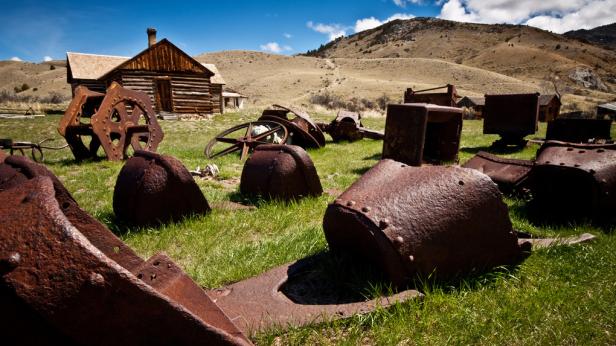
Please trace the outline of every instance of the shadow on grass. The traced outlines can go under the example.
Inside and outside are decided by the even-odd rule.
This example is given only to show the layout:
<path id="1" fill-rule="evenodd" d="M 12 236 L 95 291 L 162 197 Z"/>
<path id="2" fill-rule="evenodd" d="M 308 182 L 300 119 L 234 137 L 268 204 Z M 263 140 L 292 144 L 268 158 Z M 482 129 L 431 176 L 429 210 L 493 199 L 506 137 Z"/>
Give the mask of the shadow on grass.
<path id="1" fill-rule="evenodd" d="M 376 154 L 364 157 L 363 160 L 377 160 L 377 161 L 381 159 L 382 155 L 381 153 L 378 153 Z"/>
<path id="2" fill-rule="evenodd" d="M 319 253 L 298 261 L 289 268 L 289 280 L 281 286 L 280 291 L 295 303 L 309 305 L 334 304 L 346 304 L 366 301 L 381 296 L 387 296 L 407 290 L 417 290 L 424 293 L 438 291 L 451 293 L 462 290 L 477 290 L 503 279 L 514 277 L 519 269 L 519 265 L 525 258 L 521 258 L 516 264 L 504 266 L 486 270 L 477 270 L 452 277 L 440 278 L 436 275 L 424 276 L 416 276 L 409 280 L 407 285 L 400 287 L 396 287 L 384 276 L 384 272 L 363 258 L 344 253 L 328 252 Z"/>
<path id="3" fill-rule="evenodd" d="M 616 228 L 613 217 L 610 220 L 610 215 L 605 216 L 605 218 L 592 217 L 588 216 L 588 212 L 578 211 L 569 211 L 557 210 L 541 205 L 539 201 L 529 200 L 530 201 L 516 203 L 508 207 L 511 213 L 529 221 L 532 226 L 540 228 L 567 228 L 572 229 L 583 228 L 598 228 L 604 233 L 612 233 Z"/>
<path id="4" fill-rule="evenodd" d="M 525 146 L 496 146 L 491 145 L 491 146 L 467 147 L 460 148 L 460 152 L 471 154 L 476 154 L 481 151 L 488 152 L 494 154 L 510 154 L 522 151 L 527 147 Z"/>

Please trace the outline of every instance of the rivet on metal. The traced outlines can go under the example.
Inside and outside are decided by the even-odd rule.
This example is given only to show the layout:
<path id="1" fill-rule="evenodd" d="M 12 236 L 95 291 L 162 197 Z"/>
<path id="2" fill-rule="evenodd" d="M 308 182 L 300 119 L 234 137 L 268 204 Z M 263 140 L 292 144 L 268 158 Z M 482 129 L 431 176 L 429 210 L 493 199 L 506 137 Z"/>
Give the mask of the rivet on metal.
<path id="1" fill-rule="evenodd" d="M 350 207 L 354 206 L 355 205 L 355 201 L 348 201 L 346 205 Z"/>
<path id="2" fill-rule="evenodd" d="M 371 208 L 366 206 L 361 208 L 362 212 L 366 212 L 364 213 L 370 212 Z"/>

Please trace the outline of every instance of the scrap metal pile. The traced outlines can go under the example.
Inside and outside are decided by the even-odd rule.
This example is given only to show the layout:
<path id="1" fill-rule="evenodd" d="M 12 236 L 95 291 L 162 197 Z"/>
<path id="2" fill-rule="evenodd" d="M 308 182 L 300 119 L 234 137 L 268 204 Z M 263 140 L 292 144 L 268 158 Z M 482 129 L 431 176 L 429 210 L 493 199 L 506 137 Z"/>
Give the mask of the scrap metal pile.
<path id="1" fill-rule="evenodd" d="M 417 276 L 445 279 L 523 261 L 534 247 L 586 241 L 594 237 L 586 234 L 572 239 L 532 239 L 514 230 L 501 192 L 532 193 L 531 207 L 545 214 L 554 213 L 561 217 L 576 214 L 598 220 L 613 216 L 616 205 L 616 144 L 576 143 L 548 140 L 540 147 L 535 160 L 510 160 L 482 151 L 461 167 L 457 165 L 463 123 L 461 109 L 453 106 L 458 95 L 450 84 L 446 94 L 428 94 L 407 90 L 404 104 L 388 106 L 384 133 L 365 129 L 359 114 L 341 111 L 330 124 L 317 124 L 304 111 L 276 105 L 268 109 L 255 121 L 235 126 L 217 135 L 205 148 L 205 156 L 213 158 L 236 152 L 245 160 L 239 187 L 240 194 L 287 201 L 322 194 L 323 190 L 316 168 L 306 149 L 325 147 L 325 132 L 336 142 L 367 138 L 383 140 L 382 158 L 326 207 L 322 228 L 330 250 L 327 256 L 349 254 L 356 265 L 368 262 L 398 291 L 394 295 L 370 300 L 334 300 L 311 285 L 309 291 L 317 297 L 308 303 L 296 300 L 287 287 L 318 272 L 318 256 L 301 259 L 239 282 L 205 292 L 165 254 L 159 252 L 146 261 L 82 208 L 51 170 L 22 156 L 7 156 L 0 150 L 0 302 L 4 309 L 0 322 L 6 329 L 5 340 L 23 343 L 98 344 L 168 344 L 249 345 L 247 335 L 277 326 L 284 327 L 347 317 L 423 296 L 409 285 Z M 126 159 L 129 144 L 135 151 L 119 173 L 114 190 L 113 209 L 117 220 L 136 226 L 147 226 L 210 213 L 210 205 L 186 168 L 177 158 L 154 153 L 163 136 L 147 95 L 127 90 L 113 83 L 104 95 L 80 86 L 59 127 L 77 159 L 94 157 L 100 145 L 110 160 Z M 537 94 L 515 95 L 486 95 L 484 133 L 500 133 L 502 145 L 519 144 L 537 128 Z M 609 126 L 594 122 L 580 135 L 565 121 L 552 128 L 552 136 L 581 141 L 609 137 Z"/>

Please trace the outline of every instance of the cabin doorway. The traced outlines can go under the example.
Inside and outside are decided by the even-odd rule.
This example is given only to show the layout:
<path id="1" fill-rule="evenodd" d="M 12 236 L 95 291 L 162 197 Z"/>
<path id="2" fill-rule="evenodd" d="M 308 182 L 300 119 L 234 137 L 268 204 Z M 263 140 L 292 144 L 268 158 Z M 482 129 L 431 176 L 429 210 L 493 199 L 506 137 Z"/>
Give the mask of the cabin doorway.
<path id="1" fill-rule="evenodd" d="M 165 112 L 172 112 L 173 110 L 172 98 L 171 87 L 170 79 L 155 79 L 155 95 L 156 107 L 158 112 L 164 111 Z"/>

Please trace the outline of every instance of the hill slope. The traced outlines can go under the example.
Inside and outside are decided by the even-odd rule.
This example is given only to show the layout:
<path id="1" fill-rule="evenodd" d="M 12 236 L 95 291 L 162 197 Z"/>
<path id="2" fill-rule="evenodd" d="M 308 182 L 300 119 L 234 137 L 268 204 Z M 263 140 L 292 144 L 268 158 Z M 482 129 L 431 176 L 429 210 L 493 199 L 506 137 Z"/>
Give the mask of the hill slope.
<path id="1" fill-rule="evenodd" d="M 416 18 L 408 20 L 396 20 L 373 29 L 335 40 L 313 51 L 309 51 L 306 55 L 328 58 L 418 58 L 439 59 L 464 65 L 485 69 L 527 81 L 536 81 L 549 80 L 556 77 L 569 86 L 583 85 L 582 74 L 595 81 L 594 85 L 584 85 L 602 91 L 607 91 L 616 88 L 616 52 L 532 27 L 517 25 L 496 25 L 461 23 L 431 18 Z"/>
<path id="2" fill-rule="evenodd" d="M 598 27 L 588 30 L 582 29 L 580 30 L 570 31 L 564 34 L 565 36 L 594 44 L 603 46 L 612 50 L 616 50 L 616 23 L 611 24 Z"/>

